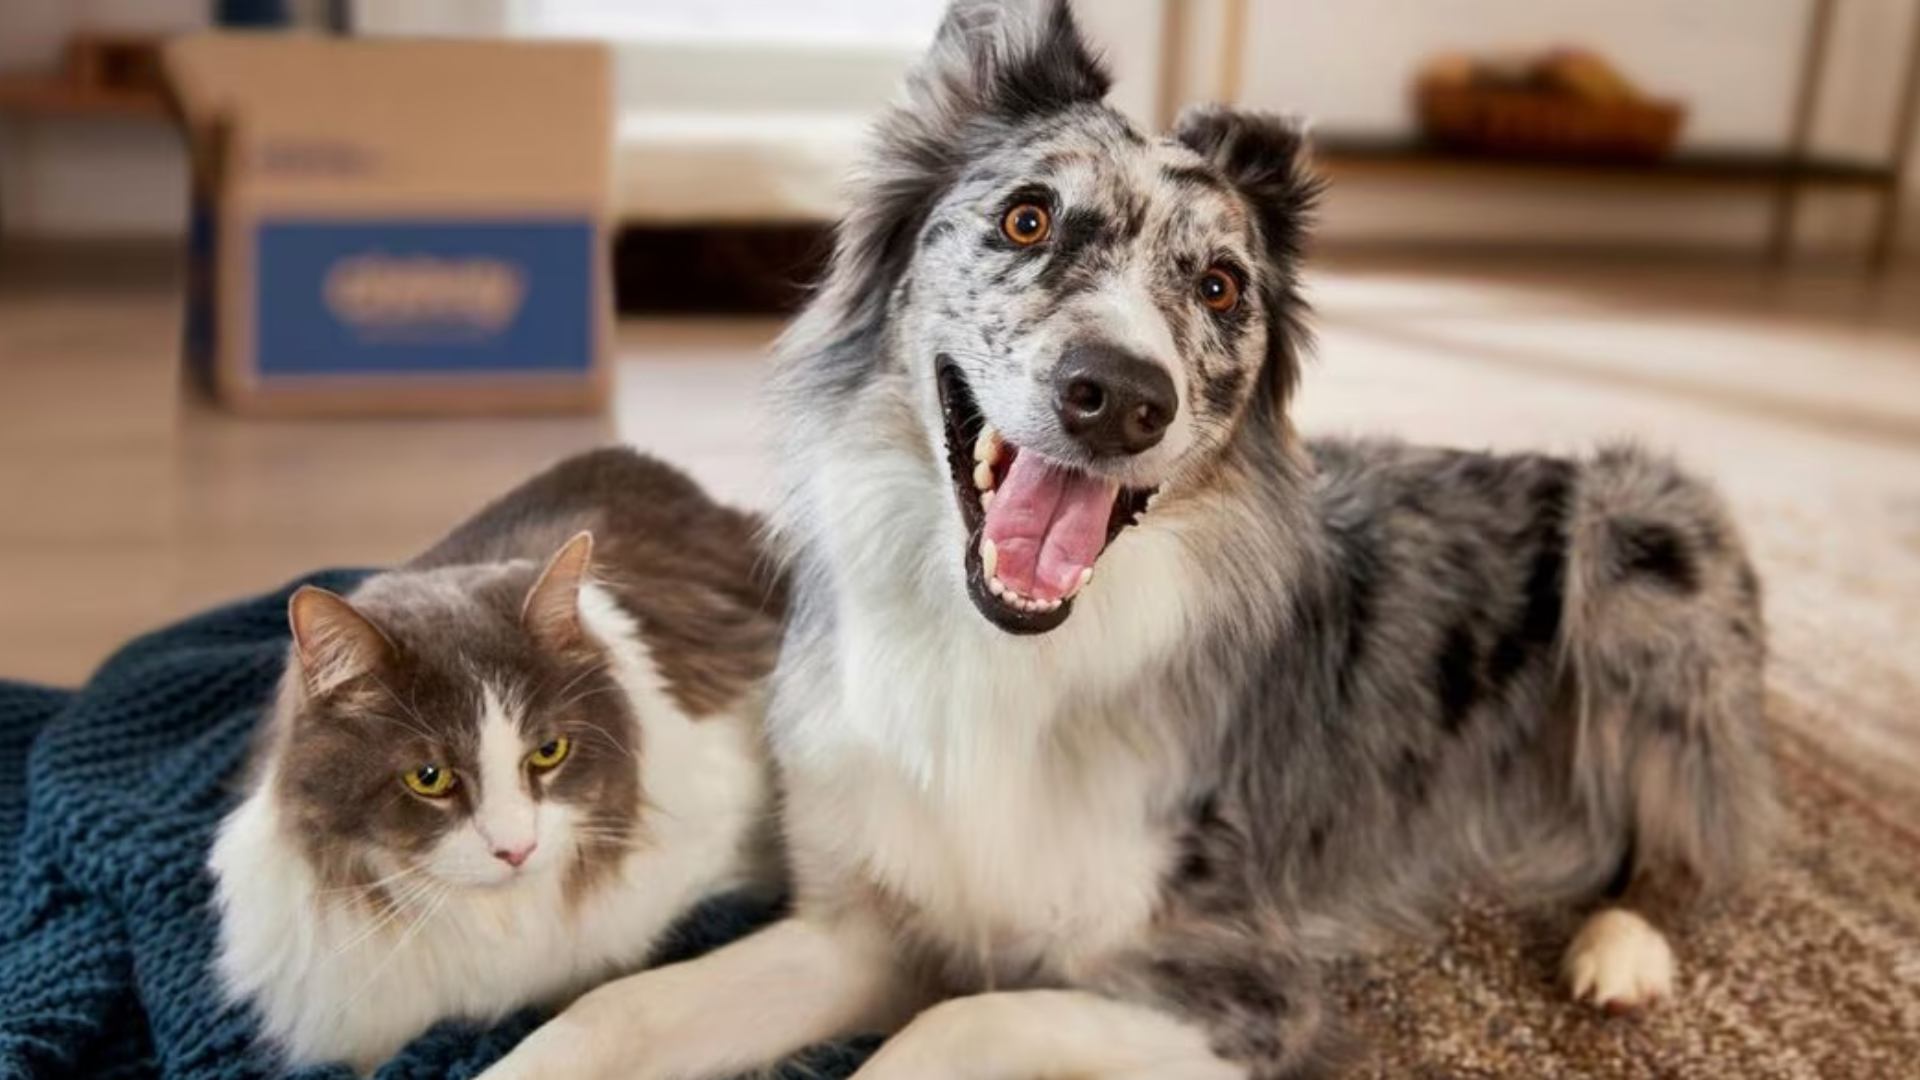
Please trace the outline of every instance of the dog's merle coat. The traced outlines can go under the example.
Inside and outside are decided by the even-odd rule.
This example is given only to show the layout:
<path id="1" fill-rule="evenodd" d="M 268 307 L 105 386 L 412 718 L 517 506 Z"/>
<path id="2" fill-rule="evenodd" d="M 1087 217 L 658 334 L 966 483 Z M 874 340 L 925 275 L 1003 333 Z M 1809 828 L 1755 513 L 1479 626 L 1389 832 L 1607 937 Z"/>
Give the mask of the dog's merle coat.
<path id="1" fill-rule="evenodd" d="M 1215 107 L 1190 111 L 1170 138 L 1147 138 L 1102 102 L 1108 85 L 1063 3 L 960 0 L 865 164 L 826 286 L 783 343 L 777 393 L 788 486 L 777 522 L 794 570 L 794 603 L 770 717 L 798 893 L 794 920 L 713 958 L 596 992 L 502 1071 L 713 1076 L 851 1028 L 898 1023 L 902 1006 L 934 1002 L 884 1048 L 862 1077 L 1168 1077 L 1273 1079 L 1312 1072 L 1330 1057 L 1315 969 L 1327 958 L 1420 923 L 1464 885 L 1491 887 L 1516 904 L 1611 900 L 1621 906 L 1574 950 L 1576 982 L 1609 1004 L 1637 1004 L 1662 987 L 1632 981 L 1666 946 L 1650 927 L 1737 883 L 1757 860 L 1771 808 L 1760 717 L 1764 645 L 1755 578 L 1719 499 L 1661 459 L 1623 447 L 1578 460 L 1421 449 L 1389 441 L 1304 441 L 1287 420 L 1305 337 L 1297 276 L 1315 185 L 1294 123 Z M 984 592 L 967 443 L 988 423 L 1017 448 L 1152 498 L 1099 558 L 1098 579 L 1044 623 L 1007 614 Z M 1156 446 L 1124 458 L 1092 456 L 1061 429 L 1045 386 L 1061 355 L 1093 341 L 1164 366 L 1179 389 L 1178 415 Z M 1055 226 L 1044 244 L 1011 244 L 1001 221 L 1022 205 L 1044 205 Z M 1233 275 L 1245 299 L 1224 313 L 1195 302 L 1194 280 L 1212 267 Z"/>

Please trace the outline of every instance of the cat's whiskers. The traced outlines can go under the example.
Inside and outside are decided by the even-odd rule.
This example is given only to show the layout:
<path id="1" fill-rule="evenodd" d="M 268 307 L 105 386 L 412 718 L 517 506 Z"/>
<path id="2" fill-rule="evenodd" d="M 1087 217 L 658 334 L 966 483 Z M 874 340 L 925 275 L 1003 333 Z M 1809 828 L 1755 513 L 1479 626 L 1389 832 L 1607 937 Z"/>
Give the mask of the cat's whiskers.
<path id="1" fill-rule="evenodd" d="M 414 937 L 443 910 L 454 890 L 451 886 L 441 886 L 422 914 L 412 922 L 390 949 L 387 954 L 368 974 L 359 987 L 336 1008 L 336 1016 L 349 1011 L 376 984 L 383 973 L 400 954 Z"/>
<path id="2" fill-rule="evenodd" d="M 413 722 L 409 723 L 384 712 L 376 713 L 377 718 L 406 730 L 429 742 L 437 742 L 436 737 L 428 730 L 429 726 L 413 704 L 403 700 L 376 674 L 369 673 L 368 677 L 381 690 L 385 697 L 406 713 Z"/>
<path id="3" fill-rule="evenodd" d="M 337 959 L 369 941 L 406 913 L 421 899 L 432 894 L 432 882 L 410 882 L 403 890 L 384 895 L 386 902 L 378 914 L 343 942 L 333 947 L 326 959 Z"/>
<path id="4" fill-rule="evenodd" d="M 616 847 L 637 850 L 645 845 L 645 837 L 637 833 L 600 833 L 575 831 L 576 846 L 585 846 L 586 842 L 605 847 Z"/>
<path id="5" fill-rule="evenodd" d="M 607 670 L 611 661 L 603 657 L 574 675 L 554 696 L 563 700 L 572 689 L 586 679 Z M 572 699 L 566 699 L 558 708 L 563 708 L 573 703 Z"/>
<path id="6" fill-rule="evenodd" d="M 595 697 L 607 694 L 625 694 L 624 688 L 617 685 L 610 685 L 590 688 L 564 701 L 555 707 L 553 711 L 559 712 Z"/>
<path id="7" fill-rule="evenodd" d="M 404 889 L 386 893 L 387 907 L 365 927 L 337 945 L 328 955 L 329 960 L 336 959 L 375 937 L 383 930 L 407 913 L 418 902 L 436 897 L 444 898 L 452 889 L 429 877 L 424 876 L 421 880 L 409 881 Z"/>
<path id="8" fill-rule="evenodd" d="M 640 757 L 633 747 L 622 744 L 601 728 L 588 727 L 581 729 L 580 733 L 585 735 L 607 748 L 623 755 L 637 764 Z"/>
<path id="9" fill-rule="evenodd" d="M 386 886 L 424 872 L 419 865 L 405 867 L 393 874 L 368 882 L 360 882 L 348 885 L 320 888 L 315 890 L 315 895 L 322 896 L 346 893 L 369 894 Z"/>

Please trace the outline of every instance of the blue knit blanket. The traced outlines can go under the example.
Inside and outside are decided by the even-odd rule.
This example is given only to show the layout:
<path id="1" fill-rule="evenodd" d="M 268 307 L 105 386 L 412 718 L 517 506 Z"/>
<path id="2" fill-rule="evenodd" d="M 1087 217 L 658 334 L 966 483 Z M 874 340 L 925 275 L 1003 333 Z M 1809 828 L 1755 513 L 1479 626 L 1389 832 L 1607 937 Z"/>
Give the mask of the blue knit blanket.
<path id="1" fill-rule="evenodd" d="M 277 1075 L 248 1014 L 221 1006 L 210 973 L 217 928 L 204 862 L 215 828 L 235 798 L 234 781 L 279 674 L 287 642 L 286 611 L 287 590 L 212 612 L 143 637 L 118 652 L 77 692 L 0 681 L 0 866 L 12 870 L 0 902 L 0 1080 L 82 1077 L 104 1080 L 240 1080 Z M 541 1019 L 530 1012 L 488 1029 L 449 1023 L 426 1034 L 375 1074 L 383 1080 L 437 1080 L 475 1075 L 506 1051 Z M 697 913 L 674 933 L 661 959 L 683 959 L 745 932 L 773 914 L 738 903 L 717 903 Z M 864 1042 L 813 1050 L 781 1074 L 829 1079 L 847 1076 L 872 1044 Z M 345 1080 L 353 1074 L 342 1066 L 295 1072 L 299 1080 Z M 359 574 L 331 571 L 310 580 L 338 591 L 351 587 Z"/>

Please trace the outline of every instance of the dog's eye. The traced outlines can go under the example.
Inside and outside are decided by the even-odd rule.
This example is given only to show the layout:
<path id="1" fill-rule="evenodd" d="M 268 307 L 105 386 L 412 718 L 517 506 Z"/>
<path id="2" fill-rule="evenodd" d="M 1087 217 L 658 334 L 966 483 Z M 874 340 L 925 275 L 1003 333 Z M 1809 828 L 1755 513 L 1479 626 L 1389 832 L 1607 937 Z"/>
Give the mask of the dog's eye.
<path id="1" fill-rule="evenodd" d="M 1047 209 L 1037 204 L 1027 203 L 1016 206 L 1007 212 L 1002 222 L 1003 233 L 1008 239 L 1021 246 L 1031 246 L 1044 240 L 1050 234 L 1051 218 Z"/>
<path id="2" fill-rule="evenodd" d="M 1233 311 L 1240 303 L 1240 287 L 1238 281 L 1225 270 L 1215 267 L 1203 274 L 1197 285 L 1197 292 L 1203 303 L 1215 312 L 1224 313 Z"/>

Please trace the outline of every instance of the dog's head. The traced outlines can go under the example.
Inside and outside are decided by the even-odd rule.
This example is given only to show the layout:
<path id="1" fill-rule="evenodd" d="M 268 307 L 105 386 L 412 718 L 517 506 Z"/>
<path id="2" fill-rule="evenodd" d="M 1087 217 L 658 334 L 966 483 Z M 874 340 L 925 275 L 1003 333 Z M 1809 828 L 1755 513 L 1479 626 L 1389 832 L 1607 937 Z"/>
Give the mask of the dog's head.
<path id="1" fill-rule="evenodd" d="M 1296 268 L 1315 189 L 1298 125 L 1278 117 L 1207 107 L 1188 112 L 1170 137 L 1150 138 L 1104 103 L 1110 78 L 1080 35 L 1065 0 L 957 0 L 909 87 L 908 99 L 885 118 L 840 237 L 836 288 L 855 324 L 887 322 L 886 346 L 926 391 L 920 403 L 935 452 L 950 465 L 956 543 L 972 600 L 985 617 L 1010 632 L 1039 633 L 1061 625 L 1108 544 L 1161 498 L 1174 499 L 1251 424 L 1278 433 L 1303 339 Z"/>

